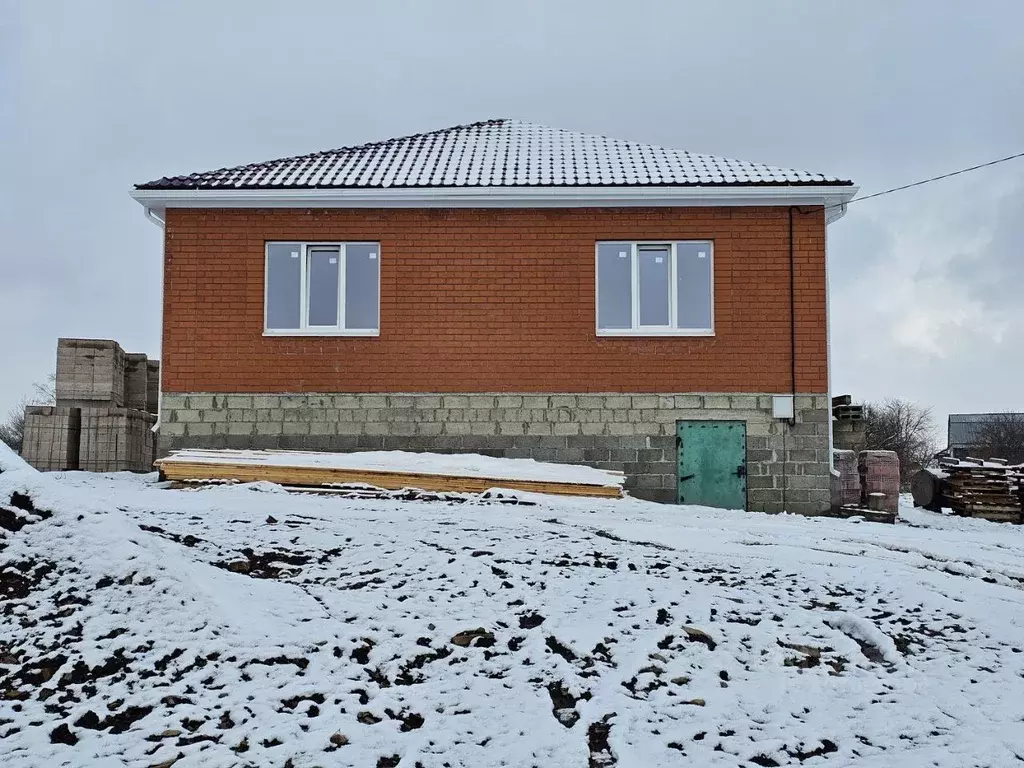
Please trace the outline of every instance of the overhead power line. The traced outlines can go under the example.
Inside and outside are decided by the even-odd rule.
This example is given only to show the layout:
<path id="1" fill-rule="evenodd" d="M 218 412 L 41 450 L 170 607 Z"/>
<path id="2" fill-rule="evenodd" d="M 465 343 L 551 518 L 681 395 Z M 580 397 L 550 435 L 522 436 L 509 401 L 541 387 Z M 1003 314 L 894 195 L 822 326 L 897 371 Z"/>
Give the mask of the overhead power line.
<path id="1" fill-rule="evenodd" d="M 951 172 L 892 188 L 868 195 L 854 198 L 847 203 L 847 205 L 915 187 L 995 165 L 1019 158 L 1024 157 L 1024 151 L 988 162 L 964 168 Z M 831 207 L 841 207 L 839 204 Z"/>

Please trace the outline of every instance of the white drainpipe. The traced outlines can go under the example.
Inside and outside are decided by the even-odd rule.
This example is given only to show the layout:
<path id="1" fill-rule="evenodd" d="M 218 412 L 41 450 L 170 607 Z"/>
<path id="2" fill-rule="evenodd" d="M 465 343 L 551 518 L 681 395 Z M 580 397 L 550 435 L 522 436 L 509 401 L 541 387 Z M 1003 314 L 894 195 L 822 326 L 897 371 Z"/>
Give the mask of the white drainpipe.
<path id="1" fill-rule="evenodd" d="M 158 407 L 157 420 L 151 430 L 155 433 L 160 428 L 162 416 L 162 382 L 164 366 L 163 362 L 162 345 L 161 341 L 161 366 L 159 375 L 158 392 Z M 164 220 L 160 218 L 148 207 L 144 207 L 144 213 L 147 219 L 159 227 L 164 231 Z M 163 307 L 164 277 L 164 255 L 162 246 L 161 259 L 161 299 L 160 303 L 161 311 L 161 338 L 162 340 L 163 322 Z"/>

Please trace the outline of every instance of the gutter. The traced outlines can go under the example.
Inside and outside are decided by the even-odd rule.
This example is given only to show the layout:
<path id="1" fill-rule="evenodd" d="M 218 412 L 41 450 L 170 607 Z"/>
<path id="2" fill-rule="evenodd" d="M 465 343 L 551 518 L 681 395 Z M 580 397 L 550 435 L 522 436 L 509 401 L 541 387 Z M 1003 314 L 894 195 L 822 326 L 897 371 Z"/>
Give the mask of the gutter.
<path id="1" fill-rule="evenodd" d="M 828 270 L 828 228 L 826 225 L 825 230 L 825 374 L 828 378 L 828 385 L 825 389 L 825 406 L 828 410 L 828 472 L 836 473 L 836 445 L 833 433 L 833 417 L 831 417 L 831 393 L 833 393 L 833 366 L 831 366 L 831 280 Z M 844 204 L 842 213 L 846 213 L 846 208 Z"/>
<path id="2" fill-rule="evenodd" d="M 825 207 L 825 220 L 826 226 L 842 218 L 847 213 L 848 205 L 851 199 L 845 199 L 837 204 Z"/>
<path id="3" fill-rule="evenodd" d="M 164 364 L 162 352 L 162 340 L 161 343 L 161 364 L 158 382 L 158 406 L 157 419 L 151 430 L 154 434 L 157 433 L 161 425 L 162 417 L 162 409 L 163 389 L 162 384 L 164 368 Z M 144 207 L 144 214 L 147 219 L 161 229 L 162 234 L 165 234 L 164 226 L 165 220 L 156 215 L 152 209 L 148 207 Z M 165 262 L 162 247 L 161 260 L 161 299 L 160 303 L 161 311 L 161 341 L 163 332 L 164 290 L 164 266 Z"/>
<path id="4" fill-rule="evenodd" d="M 155 224 L 162 229 L 164 225 L 164 219 L 162 219 L 154 213 L 153 209 L 149 207 L 144 207 L 144 214 L 148 220 Z"/>
<path id="5" fill-rule="evenodd" d="M 788 210 L 788 248 L 789 270 L 790 352 L 790 365 L 791 393 L 794 405 L 794 416 L 790 420 L 791 425 L 795 423 L 795 399 L 797 395 L 796 372 L 797 368 L 796 361 L 796 318 L 795 295 L 795 254 L 794 231 L 794 221 L 793 217 L 794 209 L 799 210 L 798 206 L 790 206 Z"/>

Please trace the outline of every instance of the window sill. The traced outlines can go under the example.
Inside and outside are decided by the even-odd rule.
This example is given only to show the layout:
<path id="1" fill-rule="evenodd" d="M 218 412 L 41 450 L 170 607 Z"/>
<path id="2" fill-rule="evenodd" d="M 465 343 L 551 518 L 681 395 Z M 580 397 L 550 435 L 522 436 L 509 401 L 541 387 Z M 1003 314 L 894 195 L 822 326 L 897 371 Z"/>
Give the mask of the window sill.
<path id="1" fill-rule="evenodd" d="M 305 330 L 264 330 L 263 337 L 380 337 L 379 329 L 322 330 L 320 329 L 309 329 Z"/>
<path id="2" fill-rule="evenodd" d="M 596 333 L 598 337 L 711 337 L 715 336 L 714 330 L 705 329 L 701 330 L 675 329 L 598 329 Z"/>

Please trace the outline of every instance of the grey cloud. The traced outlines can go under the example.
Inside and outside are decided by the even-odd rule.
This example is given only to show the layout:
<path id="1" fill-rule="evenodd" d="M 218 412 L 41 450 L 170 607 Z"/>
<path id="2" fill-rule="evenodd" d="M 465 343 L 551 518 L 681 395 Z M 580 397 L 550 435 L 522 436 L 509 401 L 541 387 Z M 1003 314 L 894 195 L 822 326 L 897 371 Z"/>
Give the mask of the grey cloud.
<path id="1" fill-rule="evenodd" d="M 868 192 L 1020 149 L 1024 125 L 1024 52 L 1018 40 L 1024 9 L 1017 0 L 990 0 L 981 6 L 923 0 L 829 3 L 747 0 L 707 3 L 596 0 L 508 3 L 465 1 L 350 3 L 328 1 L 183 0 L 173 3 L 37 1 L 0 3 L 0 352 L 0 412 L 50 370 L 57 335 L 114 337 L 133 350 L 159 355 L 160 234 L 126 195 L 132 182 L 356 143 L 486 118 L 506 116 L 698 151 L 851 176 Z M 922 262 L 904 246 L 910 227 L 959 216 L 955 202 L 930 212 L 913 191 L 863 204 L 831 229 L 834 339 L 846 339 L 833 367 L 836 383 L 869 395 L 910 394 L 967 409 L 996 407 L 985 389 L 969 396 L 961 386 L 962 360 L 916 360 L 893 340 L 899 319 L 882 310 L 864 310 L 865 278 L 883 263 Z M 971 290 L 979 302 L 1003 302 L 1000 284 L 1021 236 L 1010 210 L 1005 224 L 990 210 L 956 224 L 958 232 L 994 225 L 1000 259 Z M 871 327 L 881 341 L 863 350 L 849 328 Z M 944 282 L 970 279 L 969 267 L 942 253 L 951 268 Z M 916 383 L 923 364 L 929 371 L 929 384 Z"/>
<path id="2" fill-rule="evenodd" d="M 1024 185 L 1005 195 L 988 214 L 991 219 L 992 236 L 990 242 L 973 254 L 959 254 L 950 260 L 947 269 L 949 279 L 969 286 L 972 295 L 994 307 L 1024 311 L 1024 222 Z"/>

